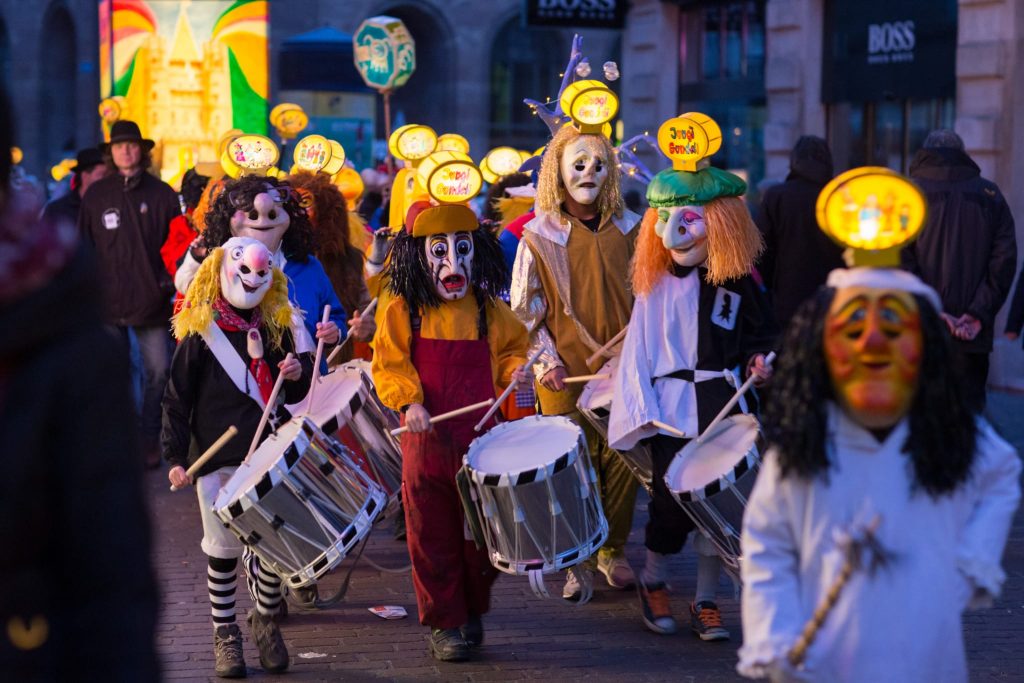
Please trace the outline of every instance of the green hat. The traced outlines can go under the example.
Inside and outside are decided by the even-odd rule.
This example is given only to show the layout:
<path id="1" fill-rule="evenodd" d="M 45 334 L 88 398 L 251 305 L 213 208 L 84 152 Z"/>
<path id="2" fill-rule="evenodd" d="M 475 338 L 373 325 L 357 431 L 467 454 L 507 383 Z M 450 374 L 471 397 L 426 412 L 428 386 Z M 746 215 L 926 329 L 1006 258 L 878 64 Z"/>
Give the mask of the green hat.
<path id="1" fill-rule="evenodd" d="M 707 167 L 694 172 L 677 170 L 671 168 L 663 170 L 654 177 L 648 186 L 646 196 L 650 206 L 656 208 L 679 206 L 700 206 L 718 198 L 739 196 L 745 193 L 747 188 L 746 182 L 736 175 L 714 167 Z"/>

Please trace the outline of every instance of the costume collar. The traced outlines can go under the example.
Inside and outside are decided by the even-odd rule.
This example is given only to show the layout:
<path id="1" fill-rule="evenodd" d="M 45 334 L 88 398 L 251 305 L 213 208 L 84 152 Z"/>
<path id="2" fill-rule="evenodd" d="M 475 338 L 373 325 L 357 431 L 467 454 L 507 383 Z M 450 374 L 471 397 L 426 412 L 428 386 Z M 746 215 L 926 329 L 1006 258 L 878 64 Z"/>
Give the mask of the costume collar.
<path id="1" fill-rule="evenodd" d="M 879 442 L 871 432 L 852 420 L 840 406 L 833 401 L 829 401 L 828 408 L 828 431 L 830 438 L 837 447 L 869 454 L 888 449 L 894 446 L 901 451 L 909 435 L 909 424 L 908 419 L 905 415 L 892 429 L 883 441 Z"/>
<path id="2" fill-rule="evenodd" d="M 538 212 L 535 217 L 524 226 L 524 230 L 534 233 L 562 246 L 566 246 L 573 224 L 563 212 L 554 213 Z M 610 221 L 619 229 L 622 234 L 627 235 L 639 224 L 641 216 L 625 208 L 621 217 L 613 215 Z"/>

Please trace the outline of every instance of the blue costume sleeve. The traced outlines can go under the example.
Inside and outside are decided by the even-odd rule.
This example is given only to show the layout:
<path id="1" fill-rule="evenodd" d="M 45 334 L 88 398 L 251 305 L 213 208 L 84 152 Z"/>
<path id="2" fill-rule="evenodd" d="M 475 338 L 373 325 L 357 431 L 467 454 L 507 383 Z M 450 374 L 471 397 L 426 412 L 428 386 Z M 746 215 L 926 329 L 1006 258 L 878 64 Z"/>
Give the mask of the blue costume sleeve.
<path id="1" fill-rule="evenodd" d="M 512 272 L 519 244 L 519 239 L 513 234 L 507 230 L 503 230 L 498 239 L 510 274 Z M 506 289 L 511 285 L 511 275 L 509 280 L 506 284 Z"/>
<path id="2" fill-rule="evenodd" d="M 324 306 L 329 304 L 331 308 L 330 320 L 336 323 L 343 338 L 347 331 L 346 321 L 347 316 L 320 262 L 310 255 L 305 263 L 299 263 L 290 260 L 286 262 L 284 271 L 289 281 L 289 295 L 293 303 L 299 306 L 304 313 L 304 323 L 311 336 L 315 339 L 316 323 L 321 319 Z"/>

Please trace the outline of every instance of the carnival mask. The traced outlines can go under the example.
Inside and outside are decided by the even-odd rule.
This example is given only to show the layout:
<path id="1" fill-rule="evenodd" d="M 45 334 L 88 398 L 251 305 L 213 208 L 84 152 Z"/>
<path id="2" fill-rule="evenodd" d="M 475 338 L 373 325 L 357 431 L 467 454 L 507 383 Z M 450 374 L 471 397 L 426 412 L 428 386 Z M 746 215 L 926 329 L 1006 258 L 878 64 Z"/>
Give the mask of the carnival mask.
<path id="1" fill-rule="evenodd" d="M 220 275 L 221 293 L 225 300 L 235 308 L 246 310 L 254 308 L 260 304 L 271 286 L 273 278 L 270 250 L 261 242 L 249 237 L 233 237 L 223 244 L 223 258 Z"/>
<path id="2" fill-rule="evenodd" d="M 605 148 L 596 136 L 582 135 L 565 145 L 560 163 L 561 179 L 569 195 L 581 205 L 589 206 L 597 202 L 608 176 L 608 161 Z"/>
<path id="3" fill-rule="evenodd" d="M 853 420 L 867 429 L 883 429 L 895 425 L 909 410 L 917 388 L 923 351 L 923 342 L 919 307 L 912 295 L 905 291 L 856 286 L 838 290 L 826 317 L 824 333 L 824 347 L 829 373 L 840 404 Z"/>
<path id="4" fill-rule="evenodd" d="M 437 293 L 445 301 L 455 301 L 465 296 L 469 289 L 474 251 L 473 239 L 470 232 L 431 234 L 425 238 L 426 257 Z"/>
<path id="5" fill-rule="evenodd" d="M 678 207 L 665 207 L 657 210 L 658 219 L 654 228 L 657 235 L 661 238 L 664 245 L 670 252 L 673 262 L 681 266 L 695 266 L 704 262 L 708 256 L 708 247 L 703 206 L 680 206 Z"/>
<path id="6" fill-rule="evenodd" d="M 260 192 L 253 197 L 249 197 L 241 193 L 231 193 L 228 198 L 235 210 L 231 218 L 230 225 L 231 232 L 234 237 L 248 237 L 260 240 L 273 254 L 279 250 L 284 235 L 290 224 L 290 217 L 283 205 L 288 196 L 287 188 L 276 187 L 267 183 L 266 191 Z"/>

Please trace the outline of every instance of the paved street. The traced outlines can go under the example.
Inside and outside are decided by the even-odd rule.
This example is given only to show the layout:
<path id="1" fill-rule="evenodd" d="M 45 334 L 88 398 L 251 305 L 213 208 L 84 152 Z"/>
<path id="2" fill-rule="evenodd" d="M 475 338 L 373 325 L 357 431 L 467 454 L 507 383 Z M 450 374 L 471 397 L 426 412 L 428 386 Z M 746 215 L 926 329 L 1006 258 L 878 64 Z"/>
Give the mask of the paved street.
<path id="1" fill-rule="evenodd" d="M 599 586 L 592 603 L 578 608 L 559 599 L 541 600 L 532 596 L 525 578 L 502 576 L 495 586 L 493 609 L 486 619 L 486 645 L 475 661 L 464 664 L 441 664 L 428 657 L 425 628 L 417 624 L 415 601 L 408 572 L 392 575 L 361 561 L 353 573 L 348 599 L 334 609 L 291 614 L 282 626 L 293 660 L 286 680 L 299 681 L 420 681 L 619 680 L 689 683 L 742 680 L 733 672 L 740 638 L 738 601 L 732 598 L 732 587 L 723 582 L 721 589 L 724 624 L 734 633 L 731 643 L 702 643 L 686 630 L 672 637 L 649 633 L 640 621 L 636 595 Z M 199 547 L 201 529 L 194 494 L 169 492 L 163 470 L 148 475 L 156 535 L 156 565 L 164 598 L 158 643 L 167 680 L 205 681 L 213 678 L 212 636 L 206 587 L 206 564 Z M 1008 577 L 1003 596 L 992 610 L 966 616 L 965 627 L 973 681 L 1024 681 L 1024 514 L 1017 513 L 1004 564 Z M 1024 396 L 992 392 L 989 404 L 994 423 L 1020 449 L 1024 449 Z M 380 528 L 373 534 L 365 555 L 381 567 L 394 568 L 408 564 L 404 544 L 391 540 L 390 529 Z M 688 547 L 674 564 L 678 617 L 694 589 L 695 558 Z M 642 532 L 646 500 L 640 501 L 628 551 L 633 566 L 642 566 Z M 366 608 L 383 604 L 403 605 L 411 614 L 407 619 L 386 621 L 373 615 Z M 242 622 L 250 678 L 270 679 L 259 667 L 257 653 Z M 321 595 L 333 593 L 348 568 L 348 561 L 322 584 Z M 251 605 L 243 587 L 239 591 L 240 623 Z M 900 619 L 888 605 L 877 605 L 878 619 Z M 560 594 L 560 577 L 549 577 L 549 589 Z"/>

